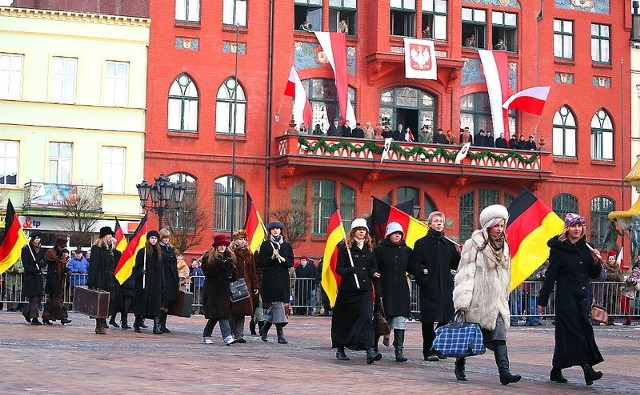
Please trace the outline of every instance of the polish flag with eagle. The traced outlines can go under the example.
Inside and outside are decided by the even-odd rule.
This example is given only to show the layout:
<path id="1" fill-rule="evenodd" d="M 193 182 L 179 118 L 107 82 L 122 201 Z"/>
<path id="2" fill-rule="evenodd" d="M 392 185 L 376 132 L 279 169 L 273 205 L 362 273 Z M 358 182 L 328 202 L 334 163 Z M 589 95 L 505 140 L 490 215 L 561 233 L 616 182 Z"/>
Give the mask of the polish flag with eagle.
<path id="1" fill-rule="evenodd" d="M 404 41 L 405 63 L 405 78 L 427 79 L 437 80 L 437 71 L 435 51 L 434 42 L 429 40 L 406 38 L 405 36 Z"/>

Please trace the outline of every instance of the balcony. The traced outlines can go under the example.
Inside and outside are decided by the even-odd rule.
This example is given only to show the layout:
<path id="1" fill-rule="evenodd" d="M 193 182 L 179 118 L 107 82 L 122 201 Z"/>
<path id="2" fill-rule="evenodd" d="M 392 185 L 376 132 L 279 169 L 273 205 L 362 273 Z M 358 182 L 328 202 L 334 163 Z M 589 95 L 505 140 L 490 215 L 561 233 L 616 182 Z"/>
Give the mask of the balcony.
<path id="1" fill-rule="evenodd" d="M 365 192 L 368 188 L 367 184 L 384 178 L 397 176 L 430 180 L 451 188 L 463 186 L 469 182 L 500 182 L 508 186 L 527 187 L 535 191 L 550 174 L 549 166 L 552 155 L 546 151 L 528 151 L 493 148 L 471 147 L 466 158 L 459 164 L 454 163 L 461 146 L 396 142 L 392 142 L 387 157 L 382 161 L 384 146 L 383 140 L 371 140 L 357 139 L 345 140 L 341 138 L 307 135 L 287 134 L 276 138 L 278 151 L 275 160 L 275 165 L 283 181 L 292 176 L 300 176 L 305 173 L 321 171 L 342 174 L 348 169 L 349 175 L 357 179 L 359 175 Z"/>
<path id="2" fill-rule="evenodd" d="M 37 214 L 62 215 L 71 211 L 81 211 L 88 214 L 96 214 L 96 216 L 102 215 L 102 186 L 63 184 L 36 182 L 29 182 L 24 185 L 24 213 L 27 215 Z"/>

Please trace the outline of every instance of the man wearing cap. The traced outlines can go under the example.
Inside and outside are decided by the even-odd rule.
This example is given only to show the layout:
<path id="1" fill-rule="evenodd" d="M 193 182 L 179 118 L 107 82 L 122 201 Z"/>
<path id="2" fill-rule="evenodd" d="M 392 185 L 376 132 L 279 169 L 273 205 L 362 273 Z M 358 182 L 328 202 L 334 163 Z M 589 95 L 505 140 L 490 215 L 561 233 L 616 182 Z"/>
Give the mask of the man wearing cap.
<path id="1" fill-rule="evenodd" d="M 70 271 L 71 275 L 71 289 L 77 285 L 82 286 L 86 285 L 87 280 L 86 275 L 88 273 L 88 269 L 89 263 L 84 256 L 83 251 L 80 247 L 77 247 L 68 263 L 67 262 L 67 267 Z"/>
<path id="2" fill-rule="evenodd" d="M 46 263 L 44 260 L 44 252 L 41 248 L 41 236 L 40 232 L 34 231 L 30 233 L 30 242 L 22 248 L 21 254 L 21 258 L 24 270 L 22 293 L 23 297 L 28 299 L 29 305 L 22 312 L 25 320 L 33 325 L 43 325 L 38 319 L 39 313 L 38 307 L 42 300 L 44 293 L 43 284 L 42 269 L 46 267 Z"/>
<path id="3" fill-rule="evenodd" d="M 261 290 L 265 323 L 260 332 L 261 339 L 266 342 L 268 338 L 268 332 L 272 324 L 276 325 L 278 343 L 283 344 L 289 343 L 283 335 L 283 328 L 288 322 L 285 312 L 285 305 L 290 299 L 290 283 L 289 268 L 293 267 L 294 255 L 292 246 L 284 240 L 282 233 L 285 226 L 279 221 L 273 221 L 268 224 L 268 238 L 260 246 L 257 264 L 262 270 L 262 286 Z"/>
<path id="4" fill-rule="evenodd" d="M 445 214 L 439 211 L 434 211 L 427 217 L 428 234 L 416 241 L 411 260 L 411 271 L 419 288 L 420 304 L 420 317 L 422 326 L 423 352 L 424 360 L 433 362 L 439 361 L 439 357 L 433 352 L 432 347 L 435 336 L 435 328 L 442 326 L 451 321 L 454 313 L 453 300 L 454 283 L 452 274 L 457 270 L 460 259 L 460 254 L 455 244 L 445 236 L 444 230 L 445 226 Z"/>
<path id="5" fill-rule="evenodd" d="M 44 258 L 47 263 L 47 271 L 45 291 L 48 295 L 48 299 L 42 314 L 43 323 L 47 325 L 52 325 L 51 321 L 59 320 L 63 325 L 72 321 L 68 319 L 67 310 L 63 303 L 63 296 L 64 284 L 67 272 L 66 266 L 69 259 L 69 252 L 66 247 L 67 243 L 67 237 L 63 236 L 58 236 L 55 240 L 55 246 L 47 251 Z"/>

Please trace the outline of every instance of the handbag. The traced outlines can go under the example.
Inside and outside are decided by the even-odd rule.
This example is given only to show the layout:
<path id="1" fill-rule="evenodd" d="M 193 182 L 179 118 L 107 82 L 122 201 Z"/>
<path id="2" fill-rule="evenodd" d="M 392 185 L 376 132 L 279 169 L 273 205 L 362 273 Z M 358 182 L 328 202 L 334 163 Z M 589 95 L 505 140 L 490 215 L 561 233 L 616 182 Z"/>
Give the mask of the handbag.
<path id="1" fill-rule="evenodd" d="M 376 331 L 376 336 L 381 336 L 390 335 L 391 331 L 390 327 L 385 317 L 383 304 L 381 296 L 379 299 L 379 306 L 374 313 L 373 322 L 374 327 Z"/>
<path id="2" fill-rule="evenodd" d="M 249 298 L 249 293 L 248 288 L 246 282 L 244 278 L 240 278 L 237 280 L 229 283 L 230 291 L 230 298 L 231 302 L 236 302 L 245 299 Z"/>
<path id="3" fill-rule="evenodd" d="M 457 311 L 451 323 L 445 325 L 436 329 L 436 335 L 432 347 L 436 354 L 440 356 L 453 357 L 465 357 L 484 354 L 486 350 L 484 345 L 482 332 L 479 323 L 474 323 L 466 322 L 465 317 L 463 312 Z"/>
<path id="4" fill-rule="evenodd" d="M 600 323 L 607 324 L 609 320 L 608 313 L 605 307 L 594 303 L 591 308 L 591 313 L 590 311 L 591 318 L 592 320 Z"/>

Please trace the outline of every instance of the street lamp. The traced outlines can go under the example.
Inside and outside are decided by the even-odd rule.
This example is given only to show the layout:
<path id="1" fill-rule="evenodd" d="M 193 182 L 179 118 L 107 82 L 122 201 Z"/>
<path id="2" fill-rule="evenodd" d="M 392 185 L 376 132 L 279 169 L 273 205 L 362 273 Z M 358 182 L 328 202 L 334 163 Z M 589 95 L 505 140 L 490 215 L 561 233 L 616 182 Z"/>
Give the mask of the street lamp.
<path id="1" fill-rule="evenodd" d="M 140 184 L 136 184 L 139 196 L 141 207 L 145 210 L 154 212 L 158 215 L 159 229 L 163 228 L 163 217 L 166 210 L 179 207 L 183 201 L 186 188 L 181 182 L 172 182 L 169 177 L 162 174 L 155 179 L 155 183 L 152 185 L 143 180 Z"/>

